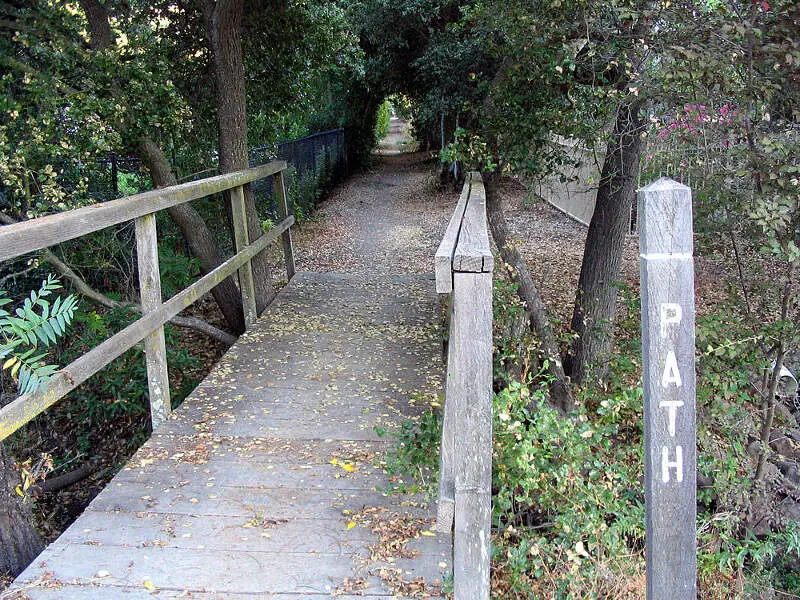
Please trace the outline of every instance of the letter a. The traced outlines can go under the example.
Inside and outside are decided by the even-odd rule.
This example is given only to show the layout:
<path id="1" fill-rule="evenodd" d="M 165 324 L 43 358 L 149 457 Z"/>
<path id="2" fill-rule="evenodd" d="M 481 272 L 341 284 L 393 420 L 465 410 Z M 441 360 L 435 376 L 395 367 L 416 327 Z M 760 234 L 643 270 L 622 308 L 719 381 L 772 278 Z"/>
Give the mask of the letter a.
<path id="1" fill-rule="evenodd" d="M 662 376 L 661 385 L 665 388 L 674 383 L 679 389 L 682 385 L 682 380 L 678 368 L 677 360 L 674 351 L 670 350 L 667 355 L 664 370 Z"/>

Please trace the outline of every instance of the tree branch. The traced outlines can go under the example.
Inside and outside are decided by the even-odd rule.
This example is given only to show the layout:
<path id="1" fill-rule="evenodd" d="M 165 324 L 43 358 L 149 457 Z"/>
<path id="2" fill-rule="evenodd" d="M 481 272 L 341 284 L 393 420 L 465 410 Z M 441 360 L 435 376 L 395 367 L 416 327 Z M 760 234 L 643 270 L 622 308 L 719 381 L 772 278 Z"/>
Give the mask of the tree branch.
<path id="1" fill-rule="evenodd" d="M 50 249 L 45 249 L 41 251 L 41 258 L 52 265 L 62 276 L 70 281 L 77 292 L 94 302 L 108 308 L 128 308 L 141 313 L 141 306 L 135 303 L 115 300 L 94 289 L 69 266 L 60 259 Z M 169 320 L 175 326 L 197 330 L 213 338 L 227 346 L 231 346 L 237 339 L 234 335 L 224 331 L 197 317 L 188 317 L 174 316 Z M 12 224 L 18 222 L 4 213 L 0 213 L 0 222 L 7 224 Z"/>
<path id="2" fill-rule="evenodd" d="M 504 262 L 508 265 L 512 278 L 519 283 L 518 294 L 523 301 L 530 320 L 531 326 L 540 341 L 541 350 L 548 363 L 548 372 L 553 378 L 550 388 L 551 401 L 553 406 L 565 416 L 574 408 L 574 400 L 570 383 L 565 374 L 557 339 L 553 332 L 545 304 L 541 298 L 528 269 L 517 248 L 509 242 L 505 218 L 496 189 L 495 174 L 485 174 L 488 216 L 492 235 L 499 249 Z"/>

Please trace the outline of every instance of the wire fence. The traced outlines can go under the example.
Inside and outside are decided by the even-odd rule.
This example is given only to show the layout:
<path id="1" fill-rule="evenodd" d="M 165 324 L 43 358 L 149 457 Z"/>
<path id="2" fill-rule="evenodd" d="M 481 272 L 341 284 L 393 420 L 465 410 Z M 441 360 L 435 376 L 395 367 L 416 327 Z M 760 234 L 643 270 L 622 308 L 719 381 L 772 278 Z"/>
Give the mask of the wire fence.
<path id="1" fill-rule="evenodd" d="M 340 128 L 311 135 L 298 139 L 254 148 L 250 152 L 250 166 L 278 159 L 286 160 L 289 166 L 285 173 L 287 197 L 298 221 L 309 215 L 315 206 L 335 185 L 352 172 L 355 162 L 346 130 Z M 88 163 L 60 165 L 60 185 L 65 189 L 76 190 L 80 184 L 86 186 L 81 195 L 91 202 L 100 203 L 152 189 L 153 185 L 149 172 L 137 157 L 109 153 L 106 157 Z M 135 266 L 135 257 L 130 250 L 134 247 L 132 226 L 128 224 L 109 229 L 68 243 L 71 260 L 91 284 L 103 289 L 113 289 L 112 281 L 127 281 Z M 232 252 L 231 236 L 225 220 L 213 217 L 223 211 L 219 196 L 198 200 L 192 203 L 206 219 L 210 232 L 223 252 Z M 0 285 L 6 288 L 38 284 L 36 266 L 15 260 L 15 264 L 0 265 Z M 253 191 L 261 223 L 277 220 L 277 207 L 274 200 L 273 183 L 271 177 L 253 183 Z M 164 216 L 158 232 L 163 243 L 169 237 L 180 238 L 175 226 Z M 179 177 L 180 183 L 215 176 L 219 171 L 217 166 Z M 178 271 L 185 270 L 185 265 L 165 254 L 162 266 L 166 279 L 172 262 Z M 10 199 L 0 182 L 0 210 L 11 210 Z M 98 269 L 92 266 L 98 259 L 106 266 Z M 117 290 L 130 295 L 134 290 Z M 161 243 L 163 252 L 169 244 Z M 173 155 L 172 164 L 178 163 Z"/>
<path id="2" fill-rule="evenodd" d="M 301 218 L 309 214 L 319 200 L 325 196 L 335 184 L 351 173 L 352 158 L 345 129 L 341 128 L 318 133 L 295 140 L 255 148 L 250 151 L 250 165 L 262 164 L 277 159 L 285 160 L 289 166 L 285 181 L 288 197 L 294 207 L 296 216 Z M 261 210 L 268 207 L 267 212 L 272 216 L 277 215 L 273 197 L 272 177 L 253 183 L 253 190 L 257 204 Z"/>
<path id="3" fill-rule="evenodd" d="M 287 161 L 289 166 L 285 178 L 288 197 L 294 207 L 297 217 L 303 217 L 309 214 L 319 200 L 327 194 L 331 188 L 352 172 L 353 159 L 345 129 L 340 128 L 314 134 L 294 140 L 257 147 L 250 150 L 249 163 L 253 166 L 278 159 Z M 124 156 L 111 153 L 106 157 L 81 167 L 82 175 L 88 179 L 88 197 L 95 202 L 102 202 L 143 191 L 152 187 L 149 174 L 137 157 Z M 272 177 L 257 182 L 252 186 L 261 218 L 274 218 L 277 214 L 273 196 Z M 212 167 L 204 170 L 179 177 L 179 182 L 191 181 L 217 175 L 218 167 Z"/>

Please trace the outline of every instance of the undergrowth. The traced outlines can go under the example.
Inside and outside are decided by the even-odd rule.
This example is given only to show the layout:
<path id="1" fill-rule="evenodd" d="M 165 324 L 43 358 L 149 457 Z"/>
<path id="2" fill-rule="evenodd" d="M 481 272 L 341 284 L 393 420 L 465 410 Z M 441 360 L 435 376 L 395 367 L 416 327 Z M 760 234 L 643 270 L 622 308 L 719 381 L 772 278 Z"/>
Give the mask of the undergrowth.
<path id="1" fill-rule="evenodd" d="M 638 599 L 645 597 L 645 521 L 642 444 L 643 436 L 638 296 L 623 288 L 623 313 L 618 320 L 617 352 L 604 385 L 579 391 L 578 408 L 569 418 L 563 418 L 547 403 L 546 365 L 536 367 L 536 350 L 529 338 L 523 348 L 516 333 L 520 310 L 512 285 L 500 281 L 495 288 L 495 392 L 494 399 L 492 598 L 533 600 Z M 725 313 L 704 318 L 698 322 L 698 346 L 707 350 L 700 353 L 698 372 L 698 441 L 700 474 L 713 480 L 713 485 L 698 493 L 698 597 L 707 600 L 800 597 L 800 526 L 795 522 L 781 530 L 756 536 L 744 526 L 752 462 L 743 447 L 741 429 L 752 409 L 751 375 L 743 365 L 745 351 L 707 351 L 727 346 L 721 332 L 736 336 L 735 328 L 721 326 Z M 425 490 L 435 496 L 441 420 L 435 408 L 418 421 L 405 424 L 387 464 L 403 491 L 414 491 L 420 485 L 403 479 L 424 474 Z"/>

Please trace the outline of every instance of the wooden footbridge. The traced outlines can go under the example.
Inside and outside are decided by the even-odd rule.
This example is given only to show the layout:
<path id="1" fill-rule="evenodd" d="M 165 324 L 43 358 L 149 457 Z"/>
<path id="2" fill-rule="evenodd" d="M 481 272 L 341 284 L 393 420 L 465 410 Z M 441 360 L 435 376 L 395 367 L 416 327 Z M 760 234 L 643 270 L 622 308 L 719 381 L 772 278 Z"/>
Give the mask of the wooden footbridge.
<path id="1" fill-rule="evenodd" d="M 0 260 L 15 257 L 113 225 L 135 219 L 143 317 L 56 374 L 44 390 L 22 396 L 0 410 L 0 439 L 8 436 L 131 347 L 145 341 L 154 434 L 73 525 L 15 580 L 12 598 L 86 600 L 168 598 L 259 600 L 263 599 L 440 597 L 454 581 L 457 600 L 488 600 L 489 522 L 491 442 L 491 258 L 479 182 L 468 183 L 436 259 L 439 292 L 453 292 L 451 338 L 460 348 L 450 352 L 440 517 L 437 528 L 436 509 L 421 496 L 389 493 L 393 483 L 381 467 L 392 441 L 378 435 L 429 408 L 428 402 L 444 390 L 437 294 L 432 276 L 295 272 L 282 173 L 286 163 L 276 163 L 0 228 Z M 163 333 L 164 324 L 226 277 L 238 274 L 248 329 L 183 404 L 171 413 Z M 173 298 L 162 302 L 154 215 L 158 210 L 231 189 L 237 254 Z M 282 240 L 289 282 L 262 316 L 256 318 L 250 260 L 271 242 Z M 252 243 L 247 235 L 243 185 L 271 175 L 283 220 Z"/>

